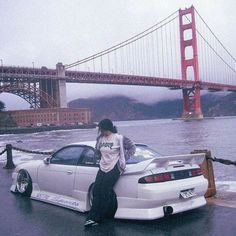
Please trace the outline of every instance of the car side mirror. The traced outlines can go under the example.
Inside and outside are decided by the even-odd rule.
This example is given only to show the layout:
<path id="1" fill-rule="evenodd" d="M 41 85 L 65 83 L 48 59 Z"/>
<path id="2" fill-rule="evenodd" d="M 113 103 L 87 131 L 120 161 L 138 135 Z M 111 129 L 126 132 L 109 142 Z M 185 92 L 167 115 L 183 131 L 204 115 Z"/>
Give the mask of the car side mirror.
<path id="1" fill-rule="evenodd" d="M 49 157 L 47 157 L 43 159 L 44 163 L 44 164 L 49 165 L 50 163 L 50 159 L 52 158 Z"/>

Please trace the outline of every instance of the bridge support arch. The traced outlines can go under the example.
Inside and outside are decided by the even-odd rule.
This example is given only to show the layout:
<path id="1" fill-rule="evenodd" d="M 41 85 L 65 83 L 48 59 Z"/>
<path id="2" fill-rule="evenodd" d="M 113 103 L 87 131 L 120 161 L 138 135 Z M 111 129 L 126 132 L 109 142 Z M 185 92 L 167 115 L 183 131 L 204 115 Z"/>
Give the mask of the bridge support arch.
<path id="1" fill-rule="evenodd" d="M 179 19 L 180 39 L 181 61 L 182 80 L 189 80 L 187 72 L 188 67 L 192 67 L 193 71 L 193 78 L 195 82 L 199 81 L 199 72 L 198 61 L 197 44 L 196 31 L 194 7 L 192 5 L 189 9 L 179 10 Z M 203 115 L 201 109 L 200 90 L 200 86 L 198 86 L 198 83 L 194 83 L 197 84 L 191 88 L 182 88 L 183 98 L 183 109 L 182 118 L 187 119 L 202 119 Z M 186 47 L 191 47 L 193 54 L 192 58 L 187 59 L 186 52 Z M 193 37 L 189 39 L 185 39 L 185 34 L 188 29 Z M 184 23 L 184 16 L 188 23 Z"/>
<path id="2" fill-rule="evenodd" d="M 40 104 L 43 103 L 47 107 L 53 107 L 55 104 L 55 100 L 43 91 L 39 89 L 37 85 L 32 83 L 16 82 L 18 83 L 14 82 L 9 83 L 5 82 L 7 83 L 0 83 L 0 93 L 10 93 L 18 96 L 22 98 L 29 103 L 31 108 L 40 108 Z"/>

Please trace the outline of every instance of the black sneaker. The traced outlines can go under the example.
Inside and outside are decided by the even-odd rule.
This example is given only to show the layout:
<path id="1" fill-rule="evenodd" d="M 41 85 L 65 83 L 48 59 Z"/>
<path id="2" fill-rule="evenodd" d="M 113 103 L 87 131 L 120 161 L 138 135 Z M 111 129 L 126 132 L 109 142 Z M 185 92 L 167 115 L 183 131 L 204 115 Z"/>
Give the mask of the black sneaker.
<path id="1" fill-rule="evenodd" d="M 98 225 L 98 222 L 97 222 L 93 220 L 87 220 L 84 225 L 85 227 L 89 227 Z"/>

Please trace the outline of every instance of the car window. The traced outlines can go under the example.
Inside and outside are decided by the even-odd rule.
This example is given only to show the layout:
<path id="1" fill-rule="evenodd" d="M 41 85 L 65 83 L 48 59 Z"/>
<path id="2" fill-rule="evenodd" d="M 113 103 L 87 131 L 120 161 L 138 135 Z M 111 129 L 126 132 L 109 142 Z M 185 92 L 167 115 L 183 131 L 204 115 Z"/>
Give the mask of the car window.
<path id="1" fill-rule="evenodd" d="M 143 161 L 157 157 L 161 157 L 161 154 L 150 148 L 144 145 L 136 145 L 136 150 L 134 156 L 132 156 L 128 159 L 126 163 L 129 164 L 135 164 L 140 162 Z"/>
<path id="2" fill-rule="evenodd" d="M 97 159 L 95 154 L 95 150 L 91 148 L 88 148 L 83 152 L 81 160 L 81 164 L 86 165 L 98 165 L 99 163 L 98 159 Z"/>
<path id="3" fill-rule="evenodd" d="M 53 155 L 50 161 L 50 163 L 54 164 L 71 165 L 77 165 L 83 151 L 84 151 L 84 147 L 80 146 L 69 146 L 71 147 L 66 147 L 60 150 Z"/>

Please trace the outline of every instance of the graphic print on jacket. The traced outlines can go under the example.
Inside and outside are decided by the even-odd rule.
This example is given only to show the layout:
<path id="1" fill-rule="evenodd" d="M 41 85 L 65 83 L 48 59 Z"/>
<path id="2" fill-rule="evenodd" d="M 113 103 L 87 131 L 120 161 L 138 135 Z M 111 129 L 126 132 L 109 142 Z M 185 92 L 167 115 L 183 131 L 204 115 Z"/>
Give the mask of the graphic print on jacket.
<path id="1" fill-rule="evenodd" d="M 102 154 L 102 157 L 100 163 L 100 167 L 102 171 L 107 172 L 108 172 L 114 168 L 120 157 L 120 140 L 116 134 L 112 134 L 107 137 L 105 136 L 101 137 L 100 142 L 99 148 Z"/>

